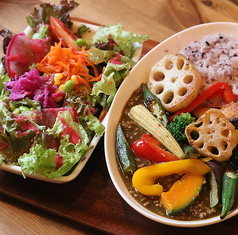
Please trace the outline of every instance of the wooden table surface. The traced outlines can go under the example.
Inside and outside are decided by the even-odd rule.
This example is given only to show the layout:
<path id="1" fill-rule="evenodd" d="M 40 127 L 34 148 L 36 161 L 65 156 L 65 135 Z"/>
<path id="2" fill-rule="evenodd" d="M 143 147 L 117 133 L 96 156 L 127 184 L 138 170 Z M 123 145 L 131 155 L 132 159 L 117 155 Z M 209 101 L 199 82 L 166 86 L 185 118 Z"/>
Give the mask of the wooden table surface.
<path id="1" fill-rule="evenodd" d="M 124 202 L 116 191 L 107 172 L 104 159 L 103 139 L 99 144 L 82 173 L 72 182 L 57 186 L 32 180 L 25 180 L 21 177 L 0 170 L 0 235 L 17 234 L 99 234 L 107 233 L 120 234 L 147 234 L 144 226 L 148 226 L 148 234 L 220 234 L 230 231 L 234 234 L 238 228 L 238 216 L 220 224 L 204 228 L 187 229 L 183 228 L 175 228 L 163 225 L 150 221 L 137 213 Z M 149 35 L 152 40 L 159 42 L 184 29 L 201 23 L 221 21 L 238 22 L 238 0 L 215 0 L 211 1 L 195 0 L 145 0 L 112 0 L 108 1 L 104 0 L 82 0 L 79 7 L 71 13 L 71 17 L 77 17 L 104 25 L 111 25 L 122 23 L 125 29 L 140 34 Z M 0 29 L 6 28 L 15 33 L 21 33 L 27 25 L 25 17 L 31 13 L 33 9 L 43 2 L 38 0 L 0 0 Z M 108 190 L 108 205 L 106 192 L 92 191 L 90 197 L 90 190 L 100 186 Z M 59 0 L 49 0 L 45 2 L 53 4 L 59 4 Z M 102 213 L 109 213 L 113 213 L 114 218 L 107 217 Z M 88 209 L 95 210 L 98 214 L 89 213 Z M 120 225 L 126 218 L 128 222 L 123 229 L 124 224 Z M 79 195 L 71 195 L 71 188 Z M 78 202 L 70 204 L 72 199 Z M 100 163 L 101 169 L 95 166 Z M 90 200 L 93 204 L 90 209 Z M 151 48 L 156 44 L 150 44 Z M 70 207 L 70 213 L 66 213 Z M 118 226 L 112 223 L 117 222 Z M 81 189 L 86 190 L 81 193 Z M 63 202 L 70 203 L 67 205 Z"/>

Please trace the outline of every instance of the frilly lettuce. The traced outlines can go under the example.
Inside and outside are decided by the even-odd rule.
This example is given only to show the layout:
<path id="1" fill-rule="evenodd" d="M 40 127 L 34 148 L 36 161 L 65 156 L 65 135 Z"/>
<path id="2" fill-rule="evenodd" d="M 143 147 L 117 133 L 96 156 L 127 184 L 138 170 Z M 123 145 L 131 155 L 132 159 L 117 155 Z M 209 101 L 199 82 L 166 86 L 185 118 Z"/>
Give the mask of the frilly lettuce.
<path id="1" fill-rule="evenodd" d="M 0 103 L 0 117 L 2 128 L 6 132 L 0 132 L 0 143 L 6 140 L 9 145 L 9 149 L 6 151 L 0 151 L 0 164 L 7 162 L 17 163 L 21 167 L 23 174 L 27 174 L 38 173 L 50 178 L 58 177 L 67 174 L 73 167 L 77 163 L 82 159 L 85 154 L 92 146 L 88 145 L 90 144 L 92 131 L 99 135 L 102 135 L 104 131 L 104 127 L 94 115 L 89 111 L 79 116 L 79 122 L 82 118 L 84 120 L 83 125 L 75 120 L 73 114 L 69 110 L 59 111 L 52 128 L 46 128 L 46 126 L 39 126 L 28 118 L 28 122 L 37 127 L 39 131 L 34 138 L 30 132 L 26 135 L 22 135 L 18 138 L 16 134 L 24 131 L 19 121 L 24 120 L 24 116 L 12 114 L 6 107 L 6 98 L 2 97 L 2 101 Z M 58 140 L 59 144 L 58 149 L 53 147 L 51 141 L 52 138 Z M 62 156 L 62 165 L 58 168 L 56 161 L 57 156 Z M 29 148 L 29 152 L 24 151 Z M 31 137 L 33 142 L 30 141 Z"/>
<path id="2" fill-rule="evenodd" d="M 128 31 L 123 31 L 123 26 L 120 22 L 118 25 L 105 27 L 101 26 L 94 36 L 92 40 L 92 44 L 94 44 L 101 41 L 106 42 L 108 41 L 108 37 L 111 37 L 116 43 L 115 48 L 114 46 L 114 51 L 118 52 L 123 51 L 123 55 L 126 56 L 131 57 L 134 48 L 133 43 L 138 43 L 140 44 L 147 40 L 148 40 L 148 36 L 139 35 Z"/>
<path id="3" fill-rule="evenodd" d="M 39 9 L 35 8 L 33 13 L 30 15 L 26 17 L 29 26 L 34 29 L 41 24 L 49 24 L 50 18 L 50 16 L 53 16 L 61 20 L 69 29 L 72 25 L 72 24 L 69 13 L 73 10 L 78 7 L 79 4 L 76 1 L 72 0 L 68 2 L 67 0 L 63 0 L 65 1 L 60 1 L 60 5 L 57 5 L 46 3 L 41 4 Z"/>
<path id="4" fill-rule="evenodd" d="M 74 133 L 78 134 L 79 137 L 80 135 L 80 141 L 82 141 L 82 143 L 86 145 L 89 143 L 89 139 L 86 132 L 83 127 L 80 123 L 76 123 L 73 119 L 72 116 L 68 110 L 60 112 L 59 113 L 56 119 L 55 123 L 53 127 L 46 130 L 46 132 L 48 135 L 52 135 L 51 134 L 55 137 L 61 138 L 62 133 L 63 134 L 65 135 L 69 135 L 73 138 Z M 67 129 L 72 129 L 73 131 L 73 132 L 69 134 L 64 132 L 65 128 L 65 125 L 67 125 Z"/>
<path id="5" fill-rule="evenodd" d="M 115 52 L 108 50 L 101 50 L 97 48 L 92 48 L 94 49 L 90 50 L 89 55 L 90 53 L 90 60 L 91 60 L 95 63 L 93 64 L 107 63 L 113 56 L 114 58 Z"/>
<path id="6" fill-rule="evenodd" d="M 4 87 L 4 82 L 10 81 L 9 80 L 9 76 L 6 74 L 0 74 L 0 92 L 2 92 Z"/>
<path id="7" fill-rule="evenodd" d="M 58 152 L 53 149 L 45 149 L 41 144 L 36 144 L 30 149 L 30 153 L 26 153 L 18 159 L 18 163 L 20 164 L 23 174 L 26 173 L 28 174 L 37 173 L 44 175 L 48 178 L 53 178 L 58 177 L 64 175 L 78 162 L 79 162 L 89 148 L 88 146 L 81 143 L 74 145 L 70 143 L 67 135 L 61 139 L 61 144 Z M 63 159 L 63 165 L 57 169 L 56 162 L 56 156 L 61 155 Z"/>
<path id="8" fill-rule="evenodd" d="M 112 101 L 117 91 L 117 89 L 121 83 L 129 73 L 135 64 L 136 63 L 129 58 L 124 56 L 120 56 L 120 61 L 117 62 L 119 63 L 113 63 L 109 62 L 106 67 L 102 77 L 100 81 L 94 84 L 92 92 L 92 95 L 97 96 L 99 97 L 100 93 L 104 94 L 108 96 L 106 105 L 109 105 Z"/>
<path id="9" fill-rule="evenodd" d="M 35 33 L 33 34 L 32 39 L 43 39 L 48 37 L 48 30 L 49 26 L 47 25 L 42 25 L 38 28 L 40 29 Z"/>
<path id="10" fill-rule="evenodd" d="M 29 153 L 26 153 L 19 157 L 18 162 L 22 170 L 23 174 L 26 173 L 28 174 L 37 173 L 44 175 L 48 178 L 52 178 L 61 176 L 67 173 L 76 163 L 80 161 L 90 147 L 88 145 L 89 139 L 86 133 L 81 125 L 73 121 L 72 116 L 69 111 L 63 111 L 58 114 L 57 118 L 53 127 L 46 130 L 46 135 L 52 135 L 56 137 L 60 137 L 60 145 L 58 151 L 54 150 L 56 149 L 47 148 L 38 141 L 39 139 L 36 138 L 31 148 Z M 73 128 L 74 131 L 81 137 L 76 144 L 72 143 L 70 140 L 71 137 L 70 134 L 64 134 L 62 137 L 61 135 L 64 131 L 65 122 L 61 120 L 66 120 L 68 128 Z M 59 154 L 62 158 L 62 166 L 57 169 L 56 159 Z"/>
<path id="11" fill-rule="evenodd" d="M 116 93 L 119 86 L 124 79 L 129 73 L 136 63 L 131 59 L 131 57 L 135 49 L 135 43 L 140 44 L 147 40 L 148 40 L 148 36 L 139 35 L 128 31 L 124 31 L 122 24 L 119 23 L 118 25 L 105 27 L 101 26 L 93 37 L 91 43 L 95 46 L 103 44 L 113 49 L 111 50 L 103 50 L 99 53 L 100 50 L 96 48 L 91 50 L 91 54 L 90 58 L 97 63 L 106 62 L 107 64 L 103 73 L 103 75 L 100 81 L 94 84 L 91 95 L 97 97 L 100 104 L 104 107 L 109 107 Z"/>
<path id="12" fill-rule="evenodd" d="M 4 158 L 4 161 L 16 163 L 18 157 L 26 151 L 26 149 L 29 149 L 31 144 L 30 140 L 34 135 L 34 131 L 30 129 L 28 130 L 24 130 L 21 125 L 21 122 L 16 121 L 16 120 L 13 114 L 7 109 L 5 105 L 5 101 L 1 100 L 0 101 L 0 124 L 1 122 L 0 129 L 1 129 L 0 134 L 0 142 L 1 146 L 3 141 L 4 142 L 8 145 L 6 149 L 2 148 L 0 149 L 0 153 L 1 159 L 0 164 L 2 164 Z M 27 120 L 29 125 L 31 125 L 35 128 L 40 130 L 42 128 L 29 120 Z"/>

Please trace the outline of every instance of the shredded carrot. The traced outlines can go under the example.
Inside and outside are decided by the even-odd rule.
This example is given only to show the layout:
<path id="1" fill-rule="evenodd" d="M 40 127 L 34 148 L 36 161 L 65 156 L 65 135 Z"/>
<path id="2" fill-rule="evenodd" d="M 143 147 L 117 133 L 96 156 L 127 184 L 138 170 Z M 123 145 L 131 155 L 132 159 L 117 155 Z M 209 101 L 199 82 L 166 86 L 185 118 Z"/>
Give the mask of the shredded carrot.
<path id="1" fill-rule="evenodd" d="M 37 64 L 37 69 L 42 72 L 48 75 L 52 75 L 58 73 L 62 73 L 64 78 L 60 79 L 60 84 L 65 84 L 66 81 L 70 80 L 73 75 L 76 75 L 79 79 L 81 84 L 83 84 L 91 90 L 92 82 L 99 81 L 101 77 L 96 67 L 93 63 L 89 58 L 89 51 L 84 47 L 79 51 L 73 48 L 68 48 L 62 47 L 62 42 L 60 41 L 59 43 L 55 43 L 51 48 L 48 54 L 43 58 L 41 62 Z M 92 76 L 89 72 L 88 66 L 92 67 L 94 73 Z"/>
<path id="2" fill-rule="evenodd" d="M 101 113 L 100 114 L 100 115 L 98 119 L 101 121 L 103 121 L 103 120 L 108 112 L 108 108 L 104 108 L 106 109 L 103 109 Z"/>
<path id="3" fill-rule="evenodd" d="M 92 82 L 101 80 L 102 75 L 98 75 L 100 76 L 93 78 L 87 81 Z"/>
<path id="4" fill-rule="evenodd" d="M 86 80 L 79 76 L 77 76 L 77 77 L 79 84 L 78 83 L 79 87 L 82 83 L 83 84 L 90 90 L 91 88 L 89 84 Z"/>

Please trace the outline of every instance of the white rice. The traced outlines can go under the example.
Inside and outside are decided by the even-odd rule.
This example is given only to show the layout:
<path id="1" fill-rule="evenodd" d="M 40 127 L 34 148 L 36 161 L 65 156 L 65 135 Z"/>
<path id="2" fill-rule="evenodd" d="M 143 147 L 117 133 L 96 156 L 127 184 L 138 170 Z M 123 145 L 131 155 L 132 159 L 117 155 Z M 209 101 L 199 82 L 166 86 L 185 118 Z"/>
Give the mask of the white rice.
<path id="1" fill-rule="evenodd" d="M 231 85 L 235 94 L 238 94 L 238 39 L 233 38 L 228 35 L 220 33 L 216 33 L 216 34 L 204 36 L 200 41 L 195 41 L 191 43 L 186 47 L 179 52 L 187 57 L 196 67 L 200 73 L 203 79 L 203 89 L 205 89 L 212 84 L 219 82 L 225 82 Z"/>

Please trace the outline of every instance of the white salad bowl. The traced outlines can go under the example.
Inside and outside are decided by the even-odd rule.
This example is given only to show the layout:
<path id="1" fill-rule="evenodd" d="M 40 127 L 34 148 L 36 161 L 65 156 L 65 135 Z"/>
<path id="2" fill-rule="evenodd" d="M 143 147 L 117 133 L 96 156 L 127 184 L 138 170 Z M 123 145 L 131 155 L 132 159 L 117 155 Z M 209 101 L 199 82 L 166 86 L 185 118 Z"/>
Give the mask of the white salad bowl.
<path id="1" fill-rule="evenodd" d="M 101 137 L 96 135 L 92 140 L 90 144 L 90 148 L 79 162 L 75 168 L 70 174 L 50 179 L 45 177 L 45 176 L 35 173 L 31 174 L 28 174 L 24 173 L 25 176 L 31 178 L 39 180 L 53 183 L 57 183 L 59 184 L 68 182 L 76 178 L 82 170 L 86 164 L 97 145 Z M 84 33 L 83 38 L 86 42 L 90 43 L 90 42 L 92 38 L 98 30 L 99 26 L 90 23 L 86 23 L 82 20 L 80 19 L 74 18 L 73 22 L 72 31 L 76 32 L 78 27 L 82 24 L 88 27 L 88 31 Z M 20 175 L 22 175 L 22 172 L 20 166 L 15 165 L 9 163 L 0 165 L 0 170 L 4 170 L 13 173 Z M 142 45 L 138 43 L 134 43 L 134 51 L 132 57 L 132 61 L 133 59 L 136 63 L 140 58 L 142 50 Z M 33 30 L 29 25 L 24 31 L 25 35 L 31 38 L 33 34 Z M 105 127 L 107 123 L 107 114 L 102 123 Z"/>
<path id="2" fill-rule="evenodd" d="M 105 146 L 106 162 L 111 179 L 118 192 L 127 203 L 138 212 L 144 216 L 154 221 L 172 226 L 183 227 L 200 227 L 215 224 L 230 218 L 238 214 L 238 208 L 235 209 L 225 217 L 222 221 L 219 216 L 208 219 L 197 221 L 179 221 L 163 217 L 148 210 L 137 202 L 128 191 L 121 176 L 119 167 L 116 156 L 116 131 L 124 106 L 134 91 L 140 87 L 142 83 L 146 83 L 148 79 L 151 67 L 167 53 L 179 53 L 179 51 L 193 41 L 202 39 L 204 35 L 209 35 L 217 33 L 224 33 L 232 36 L 238 39 L 238 23 L 218 22 L 216 23 L 210 23 L 198 25 L 187 29 L 180 32 L 165 40 L 154 48 L 141 59 L 133 69 L 121 86 L 118 91 L 108 114 L 108 117 L 105 136 Z"/>

